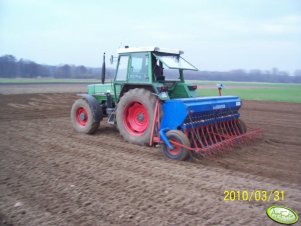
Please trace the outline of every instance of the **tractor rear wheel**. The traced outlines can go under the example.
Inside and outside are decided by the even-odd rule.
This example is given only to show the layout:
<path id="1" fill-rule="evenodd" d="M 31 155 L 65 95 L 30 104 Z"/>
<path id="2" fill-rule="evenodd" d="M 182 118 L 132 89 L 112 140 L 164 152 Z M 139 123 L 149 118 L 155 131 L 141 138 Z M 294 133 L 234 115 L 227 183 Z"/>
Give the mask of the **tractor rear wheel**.
<path id="1" fill-rule="evenodd" d="M 72 106 L 71 113 L 71 120 L 73 128 L 78 132 L 89 134 L 93 133 L 98 129 L 100 121 L 95 121 L 94 115 L 92 111 L 92 110 L 86 100 L 82 99 L 77 99 Z"/>
<path id="2" fill-rule="evenodd" d="M 151 135 L 151 130 L 152 124 L 154 120 L 154 114 L 155 106 L 157 99 L 150 91 L 142 88 L 137 88 L 130 90 L 122 96 L 117 106 L 116 115 L 116 120 L 119 131 L 125 140 L 133 144 L 146 145 L 149 143 Z"/>
<path id="3" fill-rule="evenodd" d="M 174 149 L 170 149 L 164 144 L 163 143 L 163 148 L 162 150 L 165 156 L 171 159 L 176 160 L 184 161 L 188 159 L 190 156 L 190 151 L 183 147 L 177 146 L 173 144 L 171 145 L 175 148 Z M 173 141 L 185 146 L 190 147 L 192 147 L 188 138 L 182 131 L 176 130 L 171 130 L 166 133 L 166 137 L 167 137 L 169 141 Z"/>

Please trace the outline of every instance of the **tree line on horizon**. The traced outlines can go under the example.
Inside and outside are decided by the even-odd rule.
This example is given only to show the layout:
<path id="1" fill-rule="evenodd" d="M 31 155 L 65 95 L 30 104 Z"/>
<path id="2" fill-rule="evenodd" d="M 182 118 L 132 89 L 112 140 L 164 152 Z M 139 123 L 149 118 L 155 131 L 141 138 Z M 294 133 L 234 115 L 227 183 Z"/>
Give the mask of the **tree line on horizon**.
<path id="1" fill-rule="evenodd" d="M 33 61 L 25 59 L 21 59 L 17 60 L 15 56 L 11 55 L 5 55 L 0 57 L 0 77 L 5 78 L 38 78 L 36 77 L 43 78 L 75 78 L 86 79 L 99 78 L 100 76 L 101 69 L 97 68 L 87 67 L 83 65 L 74 65 L 66 64 L 55 66 L 51 65 L 39 64 Z"/>
<path id="2" fill-rule="evenodd" d="M 50 78 L 67 78 L 74 79 L 72 78 L 87 79 L 100 79 L 101 67 L 97 68 L 87 67 L 83 65 L 75 65 L 65 64 L 56 66 L 40 64 L 30 60 L 22 59 L 17 60 L 16 56 L 10 55 L 4 55 L 0 57 L 0 77 L 5 78 L 43 78 L 41 77 Z M 296 70 L 293 76 L 290 76 L 287 72 L 278 70 L 276 67 L 271 70 L 262 70 L 256 69 L 248 71 L 242 69 L 238 69 L 229 71 L 185 71 L 185 79 L 196 80 L 219 81 L 257 82 L 291 83 L 301 83 L 301 70 Z M 106 68 L 106 77 L 111 79 L 114 74 L 114 69 L 110 68 Z"/>

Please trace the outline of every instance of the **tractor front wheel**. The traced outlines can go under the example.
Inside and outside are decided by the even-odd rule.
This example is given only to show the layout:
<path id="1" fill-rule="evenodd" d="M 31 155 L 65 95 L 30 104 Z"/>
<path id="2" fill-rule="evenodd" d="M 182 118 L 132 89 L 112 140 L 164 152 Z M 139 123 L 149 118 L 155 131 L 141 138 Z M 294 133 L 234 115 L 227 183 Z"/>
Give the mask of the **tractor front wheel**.
<path id="1" fill-rule="evenodd" d="M 116 115 L 116 120 L 119 131 L 125 140 L 131 143 L 142 145 L 146 145 L 149 143 L 151 135 L 151 126 L 154 119 L 154 114 L 155 106 L 157 99 L 151 92 L 145 89 L 141 88 L 136 88 L 129 91 L 122 96 L 117 106 Z"/>
<path id="2" fill-rule="evenodd" d="M 77 99 L 72 106 L 71 113 L 71 120 L 73 128 L 78 132 L 89 134 L 91 134 L 95 132 L 99 126 L 100 121 L 95 121 L 95 118 L 91 108 L 90 107 L 86 100 L 82 99 Z"/>
<path id="3" fill-rule="evenodd" d="M 163 148 L 162 150 L 165 156 L 171 159 L 176 160 L 184 161 L 188 159 L 190 156 L 190 152 L 184 147 L 178 146 L 175 144 L 173 144 L 171 143 L 174 148 L 175 149 L 170 149 L 164 144 L 163 143 Z M 167 137 L 169 141 L 173 141 L 178 143 L 184 146 L 191 147 L 191 145 L 188 138 L 182 131 L 176 130 L 171 130 L 166 133 L 166 137 Z"/>

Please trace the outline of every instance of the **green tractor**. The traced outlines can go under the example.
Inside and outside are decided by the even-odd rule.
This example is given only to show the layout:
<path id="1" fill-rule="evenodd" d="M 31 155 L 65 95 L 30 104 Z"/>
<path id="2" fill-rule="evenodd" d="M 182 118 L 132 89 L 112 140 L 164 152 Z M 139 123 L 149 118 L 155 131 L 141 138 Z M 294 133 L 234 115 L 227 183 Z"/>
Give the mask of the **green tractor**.
<path id="1" fill-rule="evenodd" d="M 234 96 L 198 97 L 197 86 L 185 83 L 184 76 L 184 71 L 189 70 L 197 71 L 198 69 L 181 57 L 183 51 L 168 50 L 156 47 L 146 48 L 131 48 L 127 47 L 118 49 L 118 55 L 116 71 L 112 82 L 104 83 L 104 76 L 101 84 L 88 85 L 87 94 L 78 94 L 81 98 L 75 101 L 71 110 L 71 119 L 74 129 L 79 132 L 90 134 L 94 133 L 98 128 L 101 120 L 106 117 L 109 124 L 116 125 L 123 138 L 130 143 L 141 145 L 147 145 L 162 144 L 164 154 L 171 159 L 184 160 L 191 158 L 192 154 L 204 155 L 234 144 L 251 137 L 256 136 L 256 131 L 247 132 L 246 126 L 239 118 L 238 110 L 241 105 L 241 100 Z M 111 62 L 115 59 L 111 56 Z"/>

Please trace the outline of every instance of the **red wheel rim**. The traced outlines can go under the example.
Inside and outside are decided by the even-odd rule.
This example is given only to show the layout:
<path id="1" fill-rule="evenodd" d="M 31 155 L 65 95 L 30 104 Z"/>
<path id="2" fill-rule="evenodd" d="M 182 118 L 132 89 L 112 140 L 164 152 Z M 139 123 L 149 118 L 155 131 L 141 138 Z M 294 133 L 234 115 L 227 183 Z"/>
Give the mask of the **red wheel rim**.
<path id="1" fill-rule="evenodd" d="M 132 102 L 125 108 L 123 116 L 123 120 L 125 127 L 129 133 L 135 136 L 139 136 L 143 134 L 147 129 L 149 124 L 149 120 L 148 113 L 146 107 L 142 104 L 138 102 Z"/>
<path id="2" fill-rule="evenodd" d="M 176 146 L 178 145 L 172 143 L 172 145 L 174 148 L 175 149 L 171 149 L 167 148 L 168 152 L 172 155 L 174 156 L 178 155 L 182 152 L 182 148 L 180 146 Z M 174 139 L 170 139 L 170 141 L 176 142 L 180 142 L 178 140 Z"/>
<path id="3" fill-rule="evenodd" d="M 76 120 L 79 125 L 84 126 L 87 124 L 88 118 L 88 114 L 86 110 L 82 107 L 81 107 L 77 109 L 76 112 Z"/>

